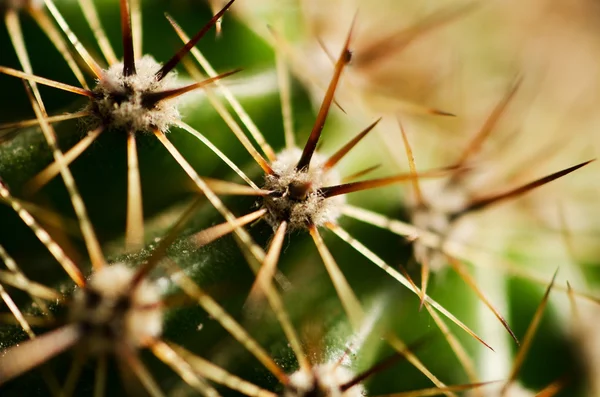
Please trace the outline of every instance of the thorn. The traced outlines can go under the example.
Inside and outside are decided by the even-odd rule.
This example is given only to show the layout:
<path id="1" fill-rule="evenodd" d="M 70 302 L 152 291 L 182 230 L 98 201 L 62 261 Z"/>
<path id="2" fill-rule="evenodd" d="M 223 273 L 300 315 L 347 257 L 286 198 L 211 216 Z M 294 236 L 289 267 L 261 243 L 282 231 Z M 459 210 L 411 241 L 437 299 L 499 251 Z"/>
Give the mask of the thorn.
<path id="1" fill-rule="evenodd" d="M 49 79 L 35 75 L 27 73 L 14 69 L 2 66 L 0 66 L 0 73 L 23 79 L 24 80 L 31 81 L 65 91 L 74 93 L 83 96 L 94 98 L 94 94 L 89 90 L 73 86 Z"/>
<path id="2" fill-rule="evenodd" d="M 123 61 L 123 74 L 125 77 L 137 74 L 136 73 L 134 51 L 132 32 L 130 9 L 129 9 L 129 0 L 120 0 L 120 9 L 121 23 L 123 47 L 124 56 Z"/>
<path id="3" fill-rule="evenodd" d="M 468 160 L 471 157 L 480 150 L 483 143 L 489 136 L 505 111 L 521 85 L 522 81 L 522 77 L 518 77 L 514 82 L 510 89 L 495 107 L 479 130 L 472 139 L 457 162 L 457 166 L 463 166 Z"/>
<path id="4" fill-rule="evenodd" d="M 375 62 L 394 52 L 397 54 L 402 52 L 409 44 L 426 34 L 462 16 L 476 7 L 479 3 L 473 2 L 468 4 L 460 6 L 448 7 L 433 13 L 414 25 L 412 26 L 381 38 L 362 51 L 357 59 L 357 67 L 364 68 L 368 68 Z"/>
<path id="5" fill-rule="evenodd" d="M 429 283 L 430 273 L 430 267 L 428 262 L 424 260 L 421 264 L 421 289 L 422 295 L 420 300 L 419 311 L 421 311 L 424 305 L 427 295 L 427 288 Z"/>
<path id="6" fill-rule="evenodd" d="M 375 165 L 374 165 L 359 171 L 355 173 L 343 178 L 342 182 L 346 183 L 366 175 L 375 170 L 381 167 L 381 164 L 377 164 Z"/>
<path id="7" fill-rule="evenodd" d="M 50 332 L 49 332 L 3 351 L 3 355 L 0 358 L 0 385 L 38 366 L 66 350 L 79 341 L 82 335 L 79 328 L 75 325 L 67 325 Z"/>
<path id="8" fill-rule="evenodd" d="M 156 74 L 156 78 L 161 81 L 170 71 L 174 69 L 181 60 L 197 43 L 224 14 L 236 0 L 230 0 L 220 11 L 213 16 L 209 22 L 196 33 L 170 60 L 166 62 L 160 70 Z"/>
<path id="9" fill-rule="evenodd" d="M 498 381 L 491 381 L 487 382 L 483 382 L 467 384 L 457 385 L 452 385 L 444 387 L 438 387 L 422 389 L 377 396 L 375 397 L 415 397 L 436 396 L 449 393 L 456 392 L 472 390 L 478 388 L 500 382 Z"/>
<path id="10" fill-rule="evenodd" d="M 227 72 L 211 78 L 182 87 L 164 91 L 145 94 L 142 101 L 144 107 L 151 108 L 157 103 L 161 101 L 174 98 L 182 95 L 188 92 L 201 88 L 214 82 L 232 75 L 241 71 L 243 69 L 235 69 L 235 70 Z"/>
<path id="11" fill-rule="evenodd" d="M 501 389 L 500 396 L 504 396 L 510 385 L 516 378 L 519 371 L 531 346 L 542 317 L 549 298 L 549 295 L 554 285 L 558 271 L 558 267 L 554 273 L 550 283 L 547 288 L 543 297 L 526 332 L 523 342 L 515 358 L 511 372 L 507 380 Z"/>
<path id="12" fill-rule="evenodd" d="M 333 75 L 318 113 L 312 131 L 306 143 L 302 154 L 296 167 L 297 170 L 307 169 L 309 165 L 319 140 L 332 103 L 337 86 L 344 68 L 350 61 L 352 57 L 352 53 L 349 49 L 350 42 L 355 24 L 356 16 L 355 16 L 343 47 L 335 66 Z"/>
<path id="13" fill-rule="evenodd" d="M 365 190 L 388 186 L 389 185 L 409 181 L 416 178 L 433 178 L 445 176 L 449 172 L 448 169 L 439 169 L 414 175 L 412 174 L 402 174 L 394 176 L 364 181 L 353 182 L 334 186 L 326 187 L 319 189 L 319 194 L 326 198 L 328 198 L 339 195 Z"/>
<path id="14" fill-rule="evenodd" d="M 196 250 L 224 236 L 229 234 L 239 227 L 242 227 L 261 218 L 267 211 L 266 209 L 261 209 L 246 215 L 236 218 L 234 222 L 229 222 L 229 221 L 213 226 L 196 233 L 186 239 L 193 245 Z"/>
<path id="15" fill-rule="evenodd" d="M 455 220 L 459 217 L 471 212 L 478 211 L 490 205 L 513 198 L 528 192 L 569 174 L 587 165 L 596 159 L 592 159 L 549 175 L 511 190 L 484 198 L 476 199 L 464 209 L 452 215 L 450 219 Z"/>
<path id="16" fill-rule="evenodd" d="M 257 303 L 261 301 L 263 297 L 271 287 L 274 274 L 276 273 L 280 255 L 288 225 L 286 221 L 281 222 L 274 235 L 264 261 L 259 271 L 256 275 L 255 280 L 248 295 L 245 306 L 256 306 Z"/>
<path id="17" fill-rule="evenodd" d="M 407 358 L 404 352 L 413 352 L 419 349 L 432 339 L 434 335 L 430 333 L 420 338 L 409 346 L 405 348 L 403 352 L 397 352 L 375 364 L 370 368 L 356 376 L 349 381 L 341 385 L 339 388 L 342 393 L 365 380 L 375 374 L 383 371 L 398 363 L 398 362 Z"/>
<path id="18" fill-rule="evenodd" d="M 475 281 L 467 271 L 461 262 L 452 256 L 446 255 L 449 262 L 452 267 L 456 272 L 463 280 L 478 296 L 481 300 L 493 313 L 510 335 L 517 345 L 521 345 L 517 337 L 514 333 L 505 319 L 495 307 L 491 303 L 483 293 L 477 285 Z"/>
<path id="19" fill-rule="evenodd" d="M 186 223 L 196 211 L 201 202 L 200 198 L 195 200 L 193 204 L 183 213 L 160 242 L 147 261 L 138 268 L 132 280 L 132 289 L 140 283 L 147 275 L 159 262 L 166 254 L 167 250 L 177 237 L 178 234 Z"/>
<path id="20" fill-rule="evenodd" d="M 430 108 L 429 110 L 430 114 L 448 117 L 456 117 L 458 116 L 454 113 L 453 113 L 439 109 L 434 108 Z"/>
<path id="21" fill-rule="evenodd" d="M 414 155 L 405 130 L 400 118 L 398 118 L 398 122 L 400 129 L 403 141 L 405 148 L 406 155 L 408 160 L 410 172 L 413 176 L 417 176 L 416 164 L 414 159 Z M 413 189 L 415 194 L 417 206 L 424 206 L 425 202 L 421 191 L 418 178 L 414 178 L 412 181 Z"/>
<path id="22" fill-rule="evenodd" d="M 341 148 L 326 161 L 323 166 L 323 170 L 326 171 L 333 167 L 348 153 L 371 131 L 375 128 L 375 126 L 382 120 L 379 118 L 361 132 L 354 138 Z"/>

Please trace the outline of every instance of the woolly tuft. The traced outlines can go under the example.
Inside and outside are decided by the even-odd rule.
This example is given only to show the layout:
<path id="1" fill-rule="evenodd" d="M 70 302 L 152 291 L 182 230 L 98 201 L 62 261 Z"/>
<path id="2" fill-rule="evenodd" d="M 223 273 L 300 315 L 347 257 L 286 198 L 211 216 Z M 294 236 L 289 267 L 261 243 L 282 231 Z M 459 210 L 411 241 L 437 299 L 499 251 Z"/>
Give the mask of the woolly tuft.
<path id="1" fill-rule="evenodd" d="M 137 73 L 129 76 L 123 76 L 123 63 L 115 64 L 106 70 L 93 91 L 97 98 L 92 102 L 91 109 L 100 122 L 108 128 L 123 129 L 135 132 L 145 132 L 157 128 L 164 132 L 168 131 L 169 127 L 181 119 L 177 106 L 177 99 L 169 99 L 158 102 L 149 107 L 144 104 L 144 95 L 155 93 L 176 88 L 176 75 L 173 71 L 160 81 L 156 78 L 155 73 L 163 66 L 151 56 L 146 55 L 136 61 L 136 67 Z"/>

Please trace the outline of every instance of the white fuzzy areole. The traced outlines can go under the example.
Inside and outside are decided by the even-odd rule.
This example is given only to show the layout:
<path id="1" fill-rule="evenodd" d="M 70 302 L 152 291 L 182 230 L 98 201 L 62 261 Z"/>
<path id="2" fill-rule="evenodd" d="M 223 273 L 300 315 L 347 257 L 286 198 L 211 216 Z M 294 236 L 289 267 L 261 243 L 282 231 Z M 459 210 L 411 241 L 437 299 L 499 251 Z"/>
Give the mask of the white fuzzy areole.
<path id="1" fill-rule="evenodd" d="M 90 109 L 105 127 L 109 128 L 124 129 L 135 132 L 151 131 L 155 127 L 164 132 L 172 125 L 181 119 L 177 106 L 177 99 L 169 99 L 160 101 L 150 108 L 143 106 L 142 100 L 144 94 L 154 93 L 177 88 L 175 72 L 170 72 L 159 82 L 155 74 L 163 67 L 148 54 L 135 61 L 136 75 L 123 76 L 123 63 L 115 64 L 105 71 L 92 92 L 99 97 L 93 100 Z M 115 95 L 122 98 L 120 103 L 115 100 Z"/>
<path id="2" fill-rule="evenodd" d="M 340 365 L 336 362 L 318 365 L 313 367 L 311 372 L 306 372 L 299 370 L 290 375 L 290 382 L 283 393 L 284 397 L 302 397 L 307 395 L 329 397 L 362 397 L 366 394 L 364 387 L 360 384 L 355 385 L 347 390 L 342 392 L 340 387 L 354 378 L 355 374 L 347 368 Z"/>
<path id="3" fill-rule="evenodd" d="M 132 290 L 132 280 L 136 272 L 122 264 L 114 264 L 97 271 L 92 275 L 87 285 L 82 289 L 76 292 L 71 313 L 71 320 L 82 325 L 83 332 L 88 332 L 84 336 L 84 340 L 92 352 L 104 352 L 116 348 L 124 343 L 128 346 L 137 348 L 145 345 L 149 340 L 160 336 L 162 332 L 162 310 L 160 304 L 160 294 L 157 287 L 144 279 Z M 125 307 L 119 306 L 124 300 L 128 303 Z"/>
<path id="4" fill-rule="evenodd" d="M 321 226 L 329 222 L 334 223 L 341 215 L 341 209 L 345 202 L 345 198 L 341 194 L 327 199 L 317 193 L 319 188 L 337 185 L 341 184 L 341 178 L 338 172 L 333 169 L 323 172 L 323 164 L 327 159 L 317 153 L 314 154 L 308 171 L 297 171 L 296 166 L 303 152 L 299 148 L 285 150 L 279 153 L 276 160 L 271 164 L 274 174 L 266 176 L 263 189 L 281 192 L 283 197 L 265 197 L 263 204 L 269 211 L 266 219 L 269 224 L 275 228 L 284 220 L 289 221 L 289 230 L 300 229 L 306 229 L 308 225 Z M 301 184 L 310 183 L 311 187 L 305 200 L 301 201 L 290 200 L 287 194 L 289 185 L 294 182 Z"/>

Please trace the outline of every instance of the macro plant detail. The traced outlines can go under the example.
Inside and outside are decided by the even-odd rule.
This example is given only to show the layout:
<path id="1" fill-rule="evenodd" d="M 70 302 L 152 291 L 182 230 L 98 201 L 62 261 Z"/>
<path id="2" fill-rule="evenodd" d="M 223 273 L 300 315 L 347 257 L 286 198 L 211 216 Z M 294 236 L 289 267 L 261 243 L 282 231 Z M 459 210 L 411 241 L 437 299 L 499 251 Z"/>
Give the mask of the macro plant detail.
<path id="1" fill-rule="evenodd" d="M 344 68 L 351 61 L 350 43 L 351 29 L 335 65 L 334 73 L 306 144 L 302 150 L 293 147 L 293 134 L 286 133 L 286 146 L 291 147 L 277 156 L 273 154 L 267 157 L 275 157 L 271 165 L 255 150 L 247 149 L 266 174 L 262 193 L 250 190 L 249 195 L 264 195 L 262 209 L 236 220 L 245 224 L 264 217 L 274 231 L 274 244 L 270 247 L 268 255 L 256 254 L 256 246 L 245 236 L 239 236 L 246 249 L 259 263 L 264 258 L 262 266 L 258 272 L 256 265 L 253 269 L 258 275 L 250 294 L 250 300 L 256 300 L 256 287 L 270 280 L 275 273 L 281 250 L 281 240 L 288 230 L 303 229 L 309 231 L 350 321 L 356 329 L 363 320 L 364 312 L 359 301 L 318 231 L 318 226 L 324 226 L 346 236 L 347 242 L 369 257 L 369 250 L 353 238 L 335 222 L 343 210 L 343 202 L 338 195 L 385 186 L 421 177 L 443 175 L 444 170 L 421 174 L 406 174 L 330 186 L 326 184 L 335 183 L 337 179 L 326 180 L 327 175 L 336 164 L 376 126 L 377 122 L 373 123 L 321 164 L 311 165 L 313 157 L 333 100 L 336 88 Z M 436 309 L 483 344 L 490 347 L 470 329 L 442 306 L 428 298 L 424 298 Z M 412 290 L 412 286 L 403 275 L 378 258 L 369 260 Z M 413 356 L 409 361 L 439 386 L 445 386 Z M 221 225 L 219 235 L 238 230 Z M 393 339 L 390 343 L 396 349 L 402 350 L 397 340 Z M 227 211 L 220 211 L 231 223 L 232 214 Z M 270 153 L 270 147 L 263 144 L 261 147 L 265 153 Z M 358 173 L 357 177 L 371 170 L 369 168 Z M 206 233 L 201 231 L 193 240 Z M 282 104 L 290 100 L 282 97 Z M 180 37 L 185 41 L 185 35 L 180 33 Z M 446 326 L 438 324 L 441 330 Z"/>
<path id="2" fill-rule="evenodd" d="M 501 54 L 511 59 L 510 47 L 477 25 L 501 6 L 452 4 L 437 9 L 401 2 L 375 8 L 344 0 L 318 6 L 311 0 L 278 3 L 267 0 L 210 1 L 206 4 L 150 1 L 3 1 L 0 6 L 4 19 L 3 50 L 0 83 L 15 88 L 14 105 L 7 90 L 2 92 L 3 111 L 0 124 L 0 216 L 6 225 L 0 232 L 0 307 L 0 395 L 99 395 L 398 396 L 593 396 L 598 390 L 598 336 L 593 333 L 600 304 L 597 282 L 597 234 L 594 229 L 597 167 L 592 114 L 585 114 L 587 96 L 568 104 L 584 133 L 567 136 L 542 118 L 555 105 L 551 83 L 529 73 L 544 62 L 519 65 L 498 61 Z M 486 30 L 508 30 L 531 8 L 514 14 L 502 28 L 487 21 Z M 475 50 L 483 43 L 496 51 L 489 66 Z M 556 107 L 547 120 L 560 120 Z"/>
<path id="3" fill-rule="evenodd" d="M 106 129 L 122 129 L 127 132 L 129 188 L 128 193 L 127 244 L 131 247 L 141 247 L 143 238 L 143 220 L 136 141 L 135 134 L 142 132 L 153 132 L 159 136 L 167 131 L 169 127 L 180 120 L 176 105 L 165 102 L 233 73 L 230 73 L 175 89 L 173 76 L 169 74 L 184 56 L 218 20 L 233 2 L 233 0 L 220 11 L 164 65 L 159 64 L 150 56 L 143 56 L 136 61 L 135 48 L 141 48 L 141 42 L 133 42 L 141 39 L 141 26 L 136 26 L 135 36 L 132 29 L 129 5 L 127 1 L 120 2 L 122 35 L 124 52 L 123 62 L 117 62 L 109 43 L 105 43 L 104 55 L 108 59 L 110 66 L 107 70 L 103 70 L 83 46 L 52 2 L 48 2 L 49 9 L 98 82 L 93 90 L 71 86 L 8 68 L 2 68 L 3 73 L 78 94 L 89 98 L 90 103 L 84 111 L 66 117 L 70 118 L 91 117 L 95 126 L 82 141 L 65 154 L 65 161 L 57 160 L 32 180 L 30 190 L 37 191 L 60 172 L 65 172 L 63 167 L 74 160 Z M 91 18 L 98 34 L 105 36 L 96 15 Z M 54 135 L 48 122 L 40 121 L 46 128 L 48 136 Z M 94 246 L 93 262 L 98 264 L 100 255 Z M 86 5 L 89 9 L 93 9 L 93 3 L 81 3 Z M 88 232 L 88 239 L 92 241 L 93 237 Z M 28 66 L 28 60 L 20 62 Z M 38 104 L 43 102 L 38 98 Z"/>

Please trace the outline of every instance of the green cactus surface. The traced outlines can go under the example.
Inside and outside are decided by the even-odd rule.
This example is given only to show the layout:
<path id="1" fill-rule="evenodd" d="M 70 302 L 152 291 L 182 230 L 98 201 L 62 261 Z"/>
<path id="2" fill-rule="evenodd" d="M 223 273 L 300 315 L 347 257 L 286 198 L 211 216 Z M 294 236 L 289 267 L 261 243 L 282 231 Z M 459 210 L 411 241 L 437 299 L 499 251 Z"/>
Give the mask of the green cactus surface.
<path id="1" fill-rule="evenodd" d="M 290 0 L 189 1 L 133 0 L 0 0 L 0 219 L 0 396 L 242 395 L 255 396 L 597 396 L 600 391 L 599 183 L 598 174 L 598 103 L 600 46 L 591 14 L 598 8 L 588 0 L 556 4 L 470 4 L 454 1 L 440 3 Z M 168 78 L 144 71 L 142 56 L 151 56 L 161 66 L 180 53 Z M 198 49 L 218 74 L 233 72 L 184 93 L 163 94 L 214 76 L 198 59 Z M 113 62 L 84 15 L 96 13 L 116 58 Z M 138 121 L 165 104 L 180 112 L 180 120 Z M 27 54 L 34 75 L 76 87 L 75 93 L 29 76 L 21 51 Z M 57 48 L 62 44 L 85 76 L 84 88 Z M 169 18 L 191 37 L 205 27 L 197 43 L 179 37 Z M 127 78 L 145 79 L 153 88 L 143 92 Z M 51 117 L 79 112 L 82 117 L 56 122 Z M 88 140 L 90 145 L 72 160 L 72 150 Z M 41 25 L 50 27 L 60 40 L 51 40 Z M 56 136 L 57 153 L 49 146 L 48 135 Z M 109 105 L 99 113 L 100 91 Z M 60 15 L 72 31 L 71 37 L 61 28 Z M 92 62 L 76 46 L 81 42 Z M 74 186 L 85 208 L 75 200 Z"/>

